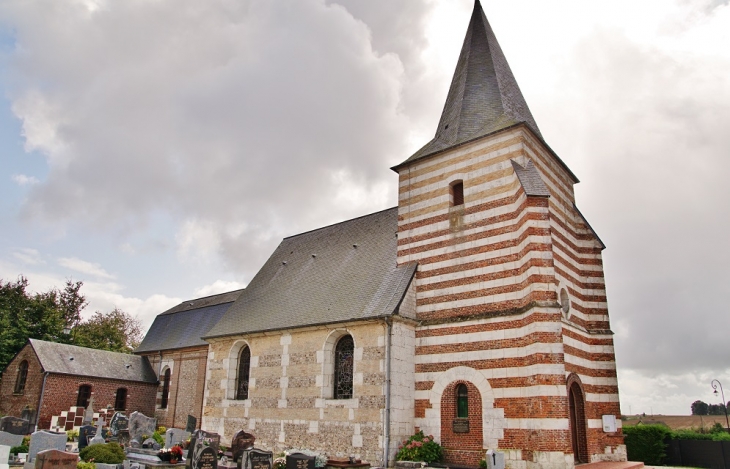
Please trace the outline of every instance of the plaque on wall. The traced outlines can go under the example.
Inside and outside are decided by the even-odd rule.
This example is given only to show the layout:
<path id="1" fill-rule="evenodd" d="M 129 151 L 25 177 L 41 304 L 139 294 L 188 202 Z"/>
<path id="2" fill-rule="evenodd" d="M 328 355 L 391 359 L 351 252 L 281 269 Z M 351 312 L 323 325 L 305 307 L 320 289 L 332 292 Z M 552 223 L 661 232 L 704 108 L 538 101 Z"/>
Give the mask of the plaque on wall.
<path id="1" fill-rule="evenodd" d="M 463 418 L 459 419 L 453 419 L 452 429 L 454 433 L 469 433 L 470 429 L 469 428 L 469 420 Z"/>

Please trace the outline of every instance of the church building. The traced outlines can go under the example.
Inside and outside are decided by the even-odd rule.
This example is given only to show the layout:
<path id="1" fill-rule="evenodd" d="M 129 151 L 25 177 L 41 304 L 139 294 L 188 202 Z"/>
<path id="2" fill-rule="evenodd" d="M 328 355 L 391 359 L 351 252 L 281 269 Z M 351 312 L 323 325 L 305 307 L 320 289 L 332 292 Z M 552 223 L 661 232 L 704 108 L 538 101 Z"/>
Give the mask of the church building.
<path id="1" fill-rule="evenodd" d="M 398 206 L 284 239 L 247 287 L 239 292 L 202 337 L 208 345 L 202 406 L 202 427 L 229 440 L 241 428 L 256 435 L 256 445 L 276 452 L 289 448 L 314 449 L 332 456 L 356 456 L 377 465 L 392 465 L 400 443 L 419 429 L 443 445 L 446 463 L 476 467 L 488 449 L 504 452 L 509 469 L 566 469 L 585 462 L 627 460 L 622 434 L 613 340 L 609 322 L 602 259 L 603 244 L 576 206 L 574 186 L 579 180 L 544 140 L 478 0 L 476 0 L 444 109 L 433 139 L 393 169 L 398 175 Z M 161 354 L 155 370 L 175 369 Z M 144 350 L 153 359 L 154 345 Z"/>

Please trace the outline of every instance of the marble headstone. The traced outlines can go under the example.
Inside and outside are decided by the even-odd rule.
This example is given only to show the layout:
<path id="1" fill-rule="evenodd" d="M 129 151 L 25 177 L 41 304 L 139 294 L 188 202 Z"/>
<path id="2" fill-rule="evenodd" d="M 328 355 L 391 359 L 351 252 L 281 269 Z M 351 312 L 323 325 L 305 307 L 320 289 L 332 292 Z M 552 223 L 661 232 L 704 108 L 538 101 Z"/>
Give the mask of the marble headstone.
<path id="1" fill-rule="evenodd" d="M 180 443 L 186 441 L 190 437 L 191 433 L 186 431 L 182 429 L 174 428 L 168 428 L 165 434 L 165 448 L 169 449 L 173 446 Z"/>
<path id="2" fill-rule="evenodd" d="M 152 436 L 156 429 L 156 418 L 148 417 L 139 412 L 134 412 L 129 416 L 128 428 L 130 439 L 136 441 L 141 444 L 143 440 L 143 435 Z"/>
<path id="3" fill-rule="evenodd" d="M 216 433 L 211 433 L 200 430 L 196 430 L 192 435 L 188 451 L 186 462 L 186 469 L 217 469 L 217 456 L 220 443 L 220 436 Z M 203 457 L 200 455 L 207 449 L 211 449 L 215 457 L 214 467 L 208 467 L 208 456 Z M 201 468 L 196 465 L 196 461 L 200 461 L 204 460 L 206 468 Z"/>
<path id="4" fill-rule="evenodd" d="M 21 445 L 24 437 L 24 435 L 17 435 L 10 433 L 5 432 L 0 430 L 0 445 L 3 445 L 11 447 Z"/>
<path id="5" fill-rule="evenodd" d="M 89 443 L 90 439 L 94 437 L 96 433 L 96 428 L 90 425 L 84 425 L 79 428 L 79 436 L 78 447 L 79 451 L 85 448 Z"/>
<path id="6" fill-rule="evenodd" d="M 91 424 L 93 420 L 93 416 L 94 412 L 93 407 L 94 402 L 94 398 L 93 393 L 89 400 L 87 407 L 85 410 L 84 414 L 83 423 L 87 424 Z"/>
<path id="7" fill-rule="evenodd" d="M 101 444 L 105 443 L 105 439 L 103 433 L 102 427 L 103 423 L 103 420 L 99 419 L 98 424 L 94 437 L 87 443 L 90 445 L 97 444 Z"/>
<path id="8" fill-rule="evenodd" d="M 192 469 L 217 469 L 217 450 L 210 446 L 206 446 L 201 449 L 194 457 L 192 461 Z"/>
<path id="9" fill-rule="evenodd" d="M 30 422 L 24 419 L 10 416 L 0 418 L 0 431 L 3 431 L 17 435 L 27 435 L 30 431 Z"/>
<path id="10" fill-rule="evenodd" d="M 50 449 L 38 453 L 35 460 L 35 469 L 75 469 L 79 459 L 77 454 Z"/>
<path id="11" fill-rule="evenodd" d="M 286 469 L 315 469 L 315 457 L 311 456 L 301 453 L 293 453 L 286 456 Z"/>
<path id="12" fill-rule="evenodd" d="M 8 469 L 9 467 L 8 461 L 9 459 L 10 450 L 10 446 L 4 445 L 0 445 L 0 469 Z"/>
<path id="13" fill-rule="evenodd" d="M 272 469 L 273 465 L 273 452 L 253 448 L 244 450 L 243 455 L 238 467 L 241 469 Z"/>
<path id="14" fill-rule="evenodd" d="M 128 418 L 121 412 L 116 412 L 112 417 L 110 421 L 109 430 L 111 437 L 118 437 L 120 431 L 128 430 Z"/>
<path id="15" fill-rule="evenodd" d="M 244 449 L 253 448 L 256 438 L 254 435 L 241 430 L 233 437 L 231 448 L 231 452 L 233 456 L 233 461 L 238 461 L 241 454 Z"/>
<path id="16" fill-rule="evenodd" d="M 52 432 L 44 430 L 40 430 L 31 434 L 29 447 L 28 460 L 30 462 L 34 461 L 37 454 L 42 451 L 53 449 L 60 451 L 64 451 L 66 446 L 67 436 L 65 432 L 60 433 Z"/>

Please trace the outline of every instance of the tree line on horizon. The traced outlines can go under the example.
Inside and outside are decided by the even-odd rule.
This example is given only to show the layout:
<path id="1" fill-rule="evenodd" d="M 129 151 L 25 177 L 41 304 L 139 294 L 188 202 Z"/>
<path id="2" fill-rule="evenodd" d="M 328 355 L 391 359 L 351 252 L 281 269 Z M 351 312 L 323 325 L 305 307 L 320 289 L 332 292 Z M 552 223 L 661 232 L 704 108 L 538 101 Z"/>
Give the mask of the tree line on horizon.
<path id="1" fill-rule="evenodd" d="M 726 404 L 721 403 L 719 404 L 708 404 L 700 400 L 697 400 L 691 404 L 692 415 L 726 415 L 726 410 L 730 405 L 730 401 Z"/>
<path id="2" fill-rule="evenodd" d="M 131 353 L 139 344 L 143 337 L 141 321 L 118 308 L 106 313 L 98 311 L 86 319 L 81 319 L 81 313 L 88 304 L 84 295 L 79 292 L 84 282 L 67 280 L 63 289 L 53 288 L 46 292 L 36 293 L 28 292 L 28 279 L 21 275 L 15 282 L 0 280 L 0 374 L 30 338 L 116 352 Z"/>

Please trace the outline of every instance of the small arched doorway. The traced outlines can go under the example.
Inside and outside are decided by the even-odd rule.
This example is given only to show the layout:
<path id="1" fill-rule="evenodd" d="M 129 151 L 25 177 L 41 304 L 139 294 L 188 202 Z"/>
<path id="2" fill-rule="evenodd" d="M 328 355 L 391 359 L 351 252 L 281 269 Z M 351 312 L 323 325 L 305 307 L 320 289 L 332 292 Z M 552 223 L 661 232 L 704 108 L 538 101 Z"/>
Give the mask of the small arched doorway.
<path id="1" fill-rule="evenodd" d="M 572 447 L 576 464 L 589 462 L 587 439 L 587 428 L 585 414 L 585 403 L 584 394 L 578 378 L 573 374 L 568 380 L 568 396 L 569 402 L 570 424 Z"/>

